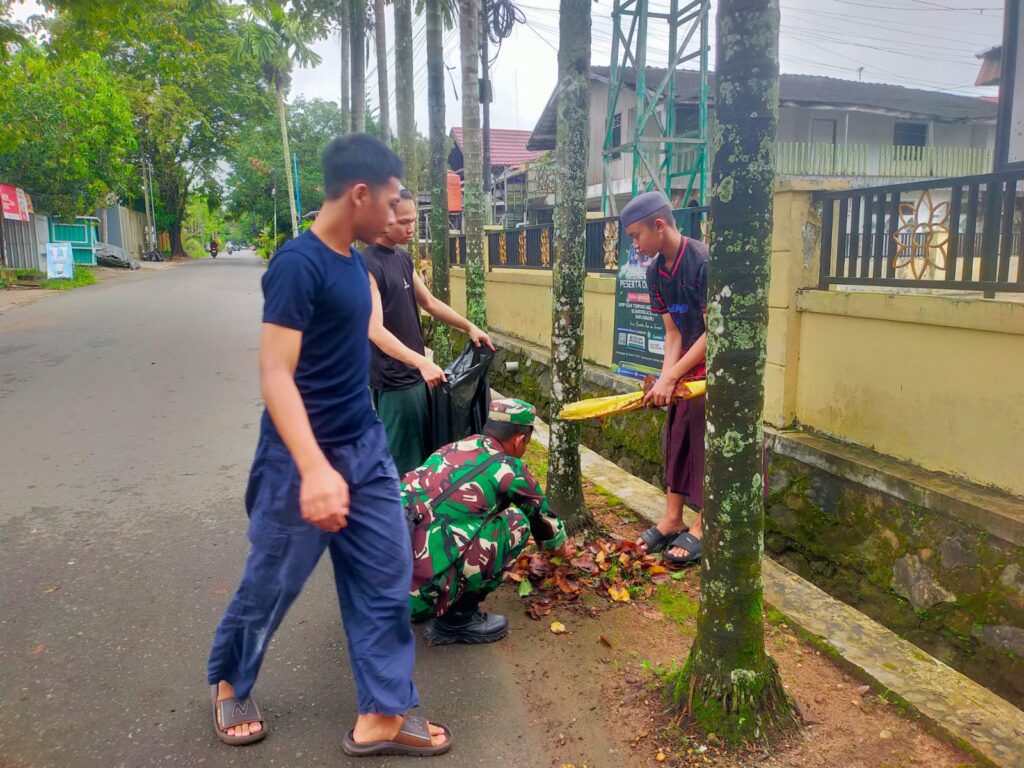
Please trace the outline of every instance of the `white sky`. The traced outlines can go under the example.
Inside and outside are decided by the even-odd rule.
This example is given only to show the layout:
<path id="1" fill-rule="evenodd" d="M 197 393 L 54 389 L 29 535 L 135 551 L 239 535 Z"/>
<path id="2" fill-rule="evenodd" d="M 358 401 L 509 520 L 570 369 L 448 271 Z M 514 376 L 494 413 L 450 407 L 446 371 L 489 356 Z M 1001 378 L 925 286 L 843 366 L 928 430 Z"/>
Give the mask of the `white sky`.
<path id="1" fill-rule="evenodd" d="M 1003 0 L 781 0 L 782 14 L 781 47 L 782 71 L 889 83 L 977 96 L 996 96 L 996 88 L 973 88 L 980 64 L 974 55 L 1002 42 Z M 503 43 L 492 72 L 495 99 L 491 113 L 492 127 L 532 129 L 555 85 L 557 73 L 558 0 L 516 0 L 527 17 L 527 25 L 517 25 L 511 37 Z M 317 43 L 315 48 L 323 60 L 318 67 L 294 72 L 293 94 L 337 100 L 340 92 L 340 59 L 337 35 Z M 461 102 L 457 101 L 451 78 L 460 94 L 461 85 L 458 30 L 445 33 L 445 63 L 453 68 L 446 80 L 446 122 L 449 127 L 461 125 Z M 413 22 L 416 87 L 416 110 L 418 131 L 426 135 L 427 111 L 424 20 L 420 17 Z M 612 0 L 598 0 L 593 5 L 593 64 L 606 66 L 611 62 Z M 667 56 L 667 32 L 652 21 L 649 37 L 649 65 L 664 66 Z M 393 24 L 390 6 L 388 10 L 388 67 L 392 104 L 394 100 Z M 376 64 L 372 59 L 367 69 L 368 103 L 377 104 Z M 15 17 L 24 18 L 40 9 L 32 0 L 14 8 Z M 652 10 L 667 9 L 668 0 L 650 0 Z M 712 21 L 712 66 L 714 61 Z M 392 108 L 392 129 L 396 127 Z"/>

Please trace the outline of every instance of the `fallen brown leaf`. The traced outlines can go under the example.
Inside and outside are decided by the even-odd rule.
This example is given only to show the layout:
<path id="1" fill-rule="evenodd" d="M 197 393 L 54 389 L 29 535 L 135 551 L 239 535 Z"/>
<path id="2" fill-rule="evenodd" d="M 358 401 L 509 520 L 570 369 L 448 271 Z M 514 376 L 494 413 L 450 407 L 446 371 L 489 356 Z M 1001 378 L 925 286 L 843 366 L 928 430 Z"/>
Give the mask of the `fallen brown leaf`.
<path id="1" fill-rule="evenodd" d="M 600 643 L 604 645 L 609 648 L 612 648 L 613 646 L 606 636 L 602 635 L 599 635 L 598 639 Z"/>
<path id="2" fill-rule="evenodd" d="M 27 654 L 28 656 L 33 657 L 37 656 L 41 654 L 46 650 L 46 646 L 40 643 Z"/>

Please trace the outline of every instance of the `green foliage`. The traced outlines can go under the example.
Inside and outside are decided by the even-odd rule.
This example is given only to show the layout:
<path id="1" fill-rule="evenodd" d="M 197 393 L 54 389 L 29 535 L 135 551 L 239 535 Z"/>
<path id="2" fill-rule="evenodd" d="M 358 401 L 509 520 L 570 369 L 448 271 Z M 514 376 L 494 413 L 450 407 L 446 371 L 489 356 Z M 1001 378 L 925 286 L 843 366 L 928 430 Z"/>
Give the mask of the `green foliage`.
<path id="1" fill-rule="evenodd" d="M 186 208 L 186 213 L 183 225 L 183 236 L 185 240 L 185 251 L 193 258 L 198 258 L 208 254 L 207 249 L 211 237 L 216 237 L 223 248 L 228 238 L 227 231 L 227 225 L 223 214 L 218 207 L 212 205 L 209 198 L 202 196 L 194 196 L 189 199 Z M 193 240 L 198 247 L 194 248 L 188 246 Z"/>
<path id="2" fill-rule="evenodd" d="M 74 270 L 74 275 L 72 279 L 50 279 L 45 282 L 44 287 L 53 290 L 70 290 L 80 287 L 96 284 L 96 278 L 92 268 L 79 265 L 75 265 Z"/>
<path id="3" fill-rule="evenodd" d="M 230 172 L 228 178 L 227 210 L 230 215 L 244 222 L 249 237 L 267 225 L 272 228 L 275 201 L 270 190 L 277 189 L 278 231 L 290 230 L 286 175 L 285 177 L 278 119 L 269 112 L 264 118 L 250 121 L 243 129 L 237 145 L 229 156 Z M 288 108 L 288 119 L 291 148 L 298 158 L 300 199 L 302 206 L 300 214 L 319 209 L 323 199 L 320 157 L 328 142 L 341 133 L 340 117 L 336 103 L 320 99 L 306 100 L 298 98 Z"/>
<path id="4" fill-rule="evenodd" d="M 136 182 L 131 157 L 137 149 L 130 105 L 111 70 L 96 53 L 87 52 L 73 59 L 53 59 L 41 47 L 27 43 L 0 73 L 0 179 L 26 189 L 33 197 L 34 206 L 39 210 L 68 217 L 93 212 L 110 193 L 123 194 Z"/>
<path id="5" fill-rule="evenodd" d="M 264 227 L 257 235 L 254 239 L 254 244 L 257 254 L 262 258 L 269 259 L 280 246 L 284 242 L 285 234 L 279 231 L 275 241 L 272 231 L 268 228 Z"/>
<path id="6" fill-rule="evenodd" d="M 265 113 L 271 106 L 261 85 L 262 73 L 256 61 L 238 57 L 240 9 L 225 0 L 125 0 L 47 0 L 47 5 L 58 13 L 48 24 L 49 47 L 60 60 L 75 59 L 89 52 L 99 55 L 117 75 L 119 88 L 132 106 L 141 153 L 152 164 L 156 195 L 155 205 L 158 227 L 170 229 L 172 249 L 181 254 L 180 231 L 190 191 L 202 189 L 208 194 L 216 191 L 219 166 L 240 127 L 257 114 Z"/>

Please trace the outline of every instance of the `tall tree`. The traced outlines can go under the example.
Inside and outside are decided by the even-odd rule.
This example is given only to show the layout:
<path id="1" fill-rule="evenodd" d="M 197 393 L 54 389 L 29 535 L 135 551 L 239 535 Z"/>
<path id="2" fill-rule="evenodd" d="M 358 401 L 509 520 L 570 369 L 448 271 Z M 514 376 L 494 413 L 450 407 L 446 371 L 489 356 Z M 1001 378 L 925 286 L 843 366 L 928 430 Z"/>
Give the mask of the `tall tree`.
<path id="1" fill-rule="evenodd" d="M 555 164 L 556 188 L 555 195 L 552 330 L 552 414 L 558 414 L 565 404 L 580 400 L 583 370 L 584 285 L 586 276 L 584 241 L 586 225 L 586 184 L 589 144 L 589 69 L 591 50 L 591 0 L 561 0 L 559 16 L 557 123 Z M 583 499 L 579 450 L 580 427 L 578 422 L 568 422 L 552 418 L 547 493 L 552 507 L 573 532 L 590 526 L 594 521 Z"/>
<path id="2" fill-rule="evenodd" d="M 287 11 L 280 5 L 273 3 L 265 7 L 254 6 L 250 12 L 250 18 L 244 27 L 238 55 L 252 59 L 260 65 L 276 92 L 285 172 L 288 189 L 293 238 L 299 234 L 299 226 L 291 158 L 288 138 L 285 94 L 290 85 L 292 66 L 297 63 L 301 66 L 316 66 L 321 59 L 310 47 L 311 35 L 298 18 Z"/>
<path id="3" fill-rule="evenodd" d="M 430 248 L 432 263 L 432 292 L 439 300 L 450 304 L 449 260 L 448 245 L 449 232 L 447 196 L 447 155 L 445 121 L 445 112 L 443 28 L 443 0 L 426 0 L 425 11 L 430 154 L 429 179 L 431 198 L 430 223 Z M 431 343 L 436 363 L 444 368 L 452 359 L 451 342 L 448 327 L 445 323 L 434 323 Z"/>
<path id="4" fill-rule="evenodd" d="M 385 0 L 374 0 L 374 21 L 375 43 L 378 87 L 379 112 L 378 116 L 381 129 L 381 139 L 386 145 L 391 143 L 389 91 L 387 61 L 387 40 L 386 29 Z"/>
<path id="5" fill-rule="evenodd" d="M 181 229 L 190 190 L 215 187 L 220 173 L 220 165 L 241 126 L 269 106 L 259 88 L 259 69 L 249 61 L 240 61 L 233 54 L 238 44 L 238 8 L 219 0 L 198 3 L 169 0 L 46 0 L 45 6 L 56 13 L 46 21 L 47 45 L 57 59 L 73 59 L 85 51 L 95 51 L 117 75 L 121 90 L 131 103 L 140 149 L 152 169 L 158 226 L 169 231 L 172 255 L 184 258 Z"/>
<path id="6" fill-rule="evenodd" d="M 415 103 L 412 22 L 412 0 L 394 0 L 395 50 L 395 87 L 399 150 L 405 169 L 405 185 L 416 199 L 419 189 L 419 166 L 416 153 L 417 141 L 415 117 Z"/>
<path id="7" fill-rule="evenodd" d="M 482 138 L 479 83 L 480 23 L 480 0 L 459 0 L 460 49 L 462 68 L 462 114 L 464 173 L 464 226 L 466 237 L 466 292 L 467 318 L 480 328 L 486 328 L 487 322 L 486 312 L 485 273 L 483 264 L 485 211 L 482 158 Z"/>
<path id="8" fill-rule="evenodd" d="M 25 188 L 32 196 L 36 210 L 68 217 L 95 213 L 97 206 L 111 194 L 134 196 L 140 185 L 134 161 L 138 147 L 132 123 L 131 105 L 115 76 L 99 54 L 89 51 L 73 59 L 49 59 L 43 49 L 32 43 L 25 43 L 7 66 L 0 68 L 0 180 Z"/>
<path id="9" fill-rule="evenodd" d="M 366 95 L 366 84 L 365 80 L 366 70 L 366 0 L 340 0 L 344 2 L 349 2 L 351 6 L 349 32 L 351 67 L 351 86 L 352 132 L 361 133 L 365 131 Z"/>
<path id="10" fill-rule="evenodd" d="M 341 65 L 341 106 L 342 132 L 351 132 L 352 120 L 351 65 L 351 42 L 350 38 L 352 5 L 348 0 L 339 0 L 338 4 Z"/>
<path id="11" fill-rule="evenodd" d="M 779 102 L 778 80 L 779 0 L 721 0 L 717 7 L 715 100 L 717 131 L 713 169 L 712 219 L 714 223 L 709 279 L 707 367 L 708 374 L 705 488 L 701 573 L 701 595 L 697 632 L 688 660 L 669 686 L 676 703 L 690 711 L 702 728 L 734 744 L 759 739 L 794 722 L 792 705 L 782 686 L 775 662 L 765 653 L 761 570 L 763 553 L 763 407 L 774 182 L 774 158 Z"/>

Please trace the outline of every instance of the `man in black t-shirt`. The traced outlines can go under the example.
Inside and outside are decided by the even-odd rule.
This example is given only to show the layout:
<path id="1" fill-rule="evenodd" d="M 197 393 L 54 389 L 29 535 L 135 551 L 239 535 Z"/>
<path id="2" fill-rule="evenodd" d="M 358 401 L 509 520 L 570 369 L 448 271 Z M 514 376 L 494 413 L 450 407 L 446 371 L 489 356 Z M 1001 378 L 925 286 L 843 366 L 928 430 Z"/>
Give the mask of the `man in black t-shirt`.
<path id="1" fill-rule="evenodd" d="M 419 308 L 441 321 L 468 334 L 473 343 L 494 348 L 487 334 L 431 294 L 415 269 L 410 254 L 402 247 L 411 241 L 417 217 L 415 203 L 410 191 L 402 189 L 400 201 L 383 235 L 362 253 L 370 276 L 372 289 L 377 292 L 383 312 L 384 327 L 412 352 L 423 356 L 425 349 L 420 325 Z M 372 346 L 370 382 L 377 411 L 387 433 L 389 446 L 400 476 L 418 467 L 431 452 L 427 385 L 421 372 Z"/>

